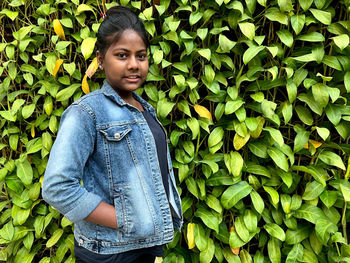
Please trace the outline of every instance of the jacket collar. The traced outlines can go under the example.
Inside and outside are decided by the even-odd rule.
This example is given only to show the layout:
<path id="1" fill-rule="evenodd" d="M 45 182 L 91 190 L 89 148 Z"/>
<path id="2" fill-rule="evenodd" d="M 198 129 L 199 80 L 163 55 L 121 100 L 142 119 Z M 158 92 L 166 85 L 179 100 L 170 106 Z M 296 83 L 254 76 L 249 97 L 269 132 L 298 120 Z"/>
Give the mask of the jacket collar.
<path id="1" fill-rule="evenodd" d="M 111 86 L 107 81 L 105 81 L 101 89 L 102 93 L 116 103 L 121 106 L 125 106 L 130 105 L 124 101 L 120 96 Z M 132 93 L 135 99 L 140 102 L 144 109 L 148 111 L 154 115 L 156 115 L 154 108 L 147 102 L 137 94 L 134 92 Z"/>

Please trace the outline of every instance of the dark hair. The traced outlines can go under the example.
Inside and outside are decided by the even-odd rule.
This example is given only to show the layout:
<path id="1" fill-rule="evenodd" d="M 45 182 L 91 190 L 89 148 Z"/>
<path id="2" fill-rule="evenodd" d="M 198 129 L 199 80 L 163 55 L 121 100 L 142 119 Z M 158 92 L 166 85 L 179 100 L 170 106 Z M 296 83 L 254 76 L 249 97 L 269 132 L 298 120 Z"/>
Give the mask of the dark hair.
<path id="1" fill-rule="evenodd" d="M 107 11 L 106 16 L 104 20 L 101 24 L 98 30 L 96 46 L 98 51 L 104 56 L 107 50 L 113 43 L 117 42 L 124 31 L 129 29 L 134 31 L 138 33 L 145 43 L 146 47 L 148 47 L 148 42 L 145 29 L 143 23 L 140 18 L 127 7 L 120 6 L 116 6 L 111 8 Z"/>

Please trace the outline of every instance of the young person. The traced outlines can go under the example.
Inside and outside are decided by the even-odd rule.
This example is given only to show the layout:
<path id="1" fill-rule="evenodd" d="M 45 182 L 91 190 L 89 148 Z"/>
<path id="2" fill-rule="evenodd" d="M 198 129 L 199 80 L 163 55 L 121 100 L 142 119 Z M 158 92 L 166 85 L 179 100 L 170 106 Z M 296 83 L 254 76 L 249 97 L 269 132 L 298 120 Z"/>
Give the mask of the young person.
<path id="1" fill-rule="evenodd" d="M 145 81 L 148 70 L 148 44 L 144 27 L 141 20 L 129 8 L 117 6 L 108 10 L 105 20 L 101 23 L 97 36 L 97 57 L 100 69 L 105 71 L 106 79 L 101 89 L 90 93 L 73 103 L 62 115 L 59 132 L 51 151 L 43 183 L 43 198 L 74 223 L 75 248 L 76 262 L 124 262 L 154 262 L 156 256 L 163 256 L 162 245 L 172 241 L 174 234 L 174 228 L 180 230 L 182 226 L 182 216 L 180 196 L 177 192 L 165 131 L 158 120 L 154 108 L 134 92 Z"/>

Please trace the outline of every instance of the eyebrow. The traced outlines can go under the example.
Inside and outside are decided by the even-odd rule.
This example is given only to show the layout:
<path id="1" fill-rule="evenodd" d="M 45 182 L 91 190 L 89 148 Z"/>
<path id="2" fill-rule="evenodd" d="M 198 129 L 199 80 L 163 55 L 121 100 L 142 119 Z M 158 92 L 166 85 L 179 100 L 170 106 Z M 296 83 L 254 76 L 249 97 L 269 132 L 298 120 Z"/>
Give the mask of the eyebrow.
<path id="1" fill-rule="evenodd" d="M 129 52 L 131 51 L 125 48 L 116 48 L 112 50 L 115 51 L 122 51 Z M 140 52 L 147 52 L 147 49 L 143 49 L 136 51 L 137 53 Z"/>

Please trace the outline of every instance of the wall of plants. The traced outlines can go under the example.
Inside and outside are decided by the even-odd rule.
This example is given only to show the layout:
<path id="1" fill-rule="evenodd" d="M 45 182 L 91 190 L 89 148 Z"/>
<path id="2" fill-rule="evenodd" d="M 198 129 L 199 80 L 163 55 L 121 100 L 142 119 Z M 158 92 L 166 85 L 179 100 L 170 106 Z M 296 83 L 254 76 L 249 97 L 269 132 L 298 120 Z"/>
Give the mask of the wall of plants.
<path id="1" fill-rule="evenodd" d="M 156 108 L 158 115 L 168 132 L 175 171 L 181 194 L 185 223 L 183 229 L 167 247 L 163 262 L 256 262 L 350 262 L 349 223 L 350 213 L 346 203 L 350 200 L 349 166 L 350 100 L 350 1 L 314 0 L 148 0 L 138 1 L 120 0 L 119 4 L 133 8 L 144 21 L 150 42 L 150 68 L 147 82 L 138 92 Z M 0 261 L 25 263 L 74 262 L 72 224 L 41 199 L 41 184 L 50 149 L 57 133 L 61 114 L 68 105 L 86 93 L 98 89 L 103 81 L 103 73 L 98 71 L 94 50 L 96 34 L 104 8 L 99 0 L 2 0 L 0 4 L 0 198 Z M 107 0 L 106 8 L 118 3 Z"/>

